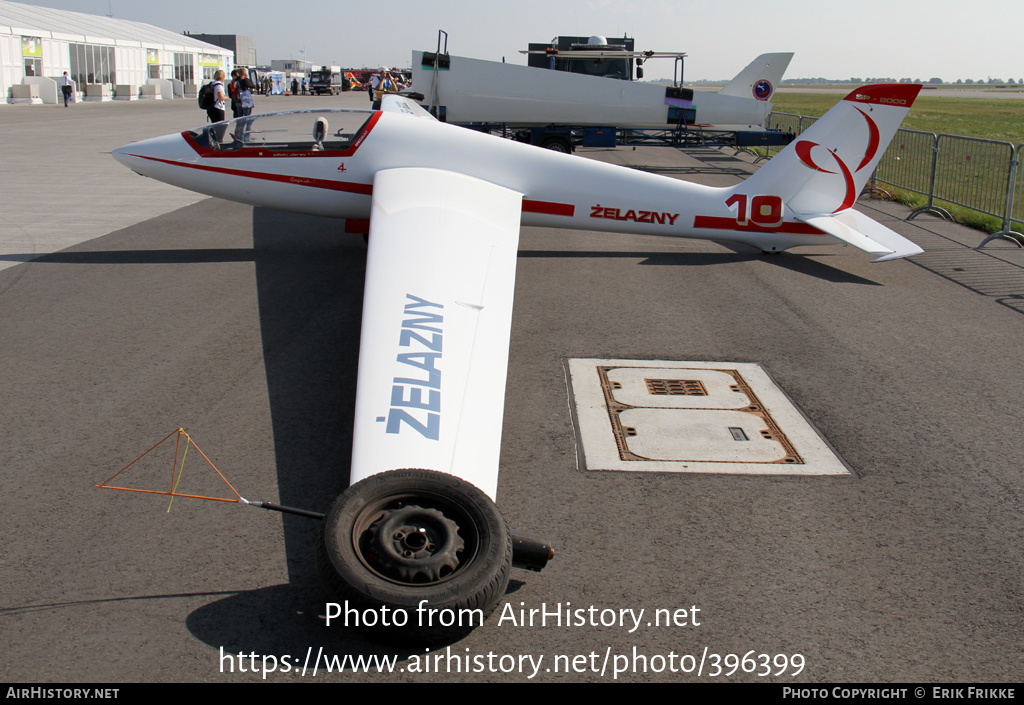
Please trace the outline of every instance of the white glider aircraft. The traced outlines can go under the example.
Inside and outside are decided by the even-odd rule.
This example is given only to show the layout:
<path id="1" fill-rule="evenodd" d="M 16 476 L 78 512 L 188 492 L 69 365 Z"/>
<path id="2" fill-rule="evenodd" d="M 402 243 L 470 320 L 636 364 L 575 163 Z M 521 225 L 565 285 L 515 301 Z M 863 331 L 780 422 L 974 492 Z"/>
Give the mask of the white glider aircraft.
<path id="1" fill-rule="evenodd" d="M 116 159 L 141 174 L 205 194 L 266 207 L 348 219 L 348 231 L 369 233 L 350 486 L 335 502 L 324 521 L 317 550 L 318 576 L 330 600 L 375 612 L 381 623 L 405 628 L 383 634 L 424 641 L 450 640 L 464 635 L 494 609 L 506 589 L 511 563 L 529 563 L 495 506 L 518 237 L 521 225 L 649 234 L 742 242 L 769 252 L 842 240 L 883 261 L 920 253 L 919 246 L 851 208 L 920 90 L 918 85 L 880 84 L 857 88 L 787 148 L 740 185 L 718 189 L 551 151 L 437 122 L 412 101 L 388 95 L 381 111 L 311 110 L 254 115 L 124 146 L 113 152 Z"/>

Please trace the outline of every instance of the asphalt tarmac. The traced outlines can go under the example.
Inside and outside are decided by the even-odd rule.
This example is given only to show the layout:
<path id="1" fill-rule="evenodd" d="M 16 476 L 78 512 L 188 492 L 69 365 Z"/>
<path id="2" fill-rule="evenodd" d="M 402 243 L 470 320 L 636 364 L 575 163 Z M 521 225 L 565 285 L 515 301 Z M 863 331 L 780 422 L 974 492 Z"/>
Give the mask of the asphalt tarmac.
<path id="1" fill-rule="evenodd" d="M 4 190 L 28 180 L 36 186 L 4 199 L 4 218 L 37 245 L 20 250 L 10 230 L 2 236 L 0 286 L 0 449 L 4 502 L 0 551 L 0 681 L 27 683 L 204 682 L 773 682 L 1019 682 L 1024 668 L 1024 503 L 1021 352 L 1024 347 L 1024 254 L 1005 242 L 977 250 L 981 234 L 925 216 L 905 223 L 906 208 L 865 198 L 858 207 L 926 248 L 918 258 L 878 264 L 853 247 L 821 246 L 774 256 L 708 242 L 524 228 L 521 235 L 498 503 L 511 526 L 550 538 L 557 555 L 542 573 L 516 571 L 500 610 L 465 640 L 439 649 L 377 645 L 352 630 L 326 626 L 313 568 L 315 521 L 232 504 L 94 488 L 180 426 L 243 496 L 322 512 L 347 484 L 365 245 L 334 222 L 200 197 L 133 175 L 106 154 L 122 143 L 203 123 L 192 100 L 170 103 L 0 107 L 5 147 Z M 575 357 L 755 362 L 761 364 L 854 472 L 846 478 L 611 473 L 579 471 L 565 363 Z M 581 151 L 577 154 L 711 184 L 734 183 L 755 167 L 727 150 L 651 148 Z M 119 478 L 126 486 L 164 488 L 173 467 L 173 437 Z M 232 496 L 190 447 L 183 483 L 198 494 Z M 65 234 L 78 244 L 39 245 L 57 203 L 78 199 Z M 262 99 L 257 109 L 366 104 L 359 96 Z M 392 664 L 339 660 L 396 658 Z M 327 672 L 325 656 L 346 669 Z"/>

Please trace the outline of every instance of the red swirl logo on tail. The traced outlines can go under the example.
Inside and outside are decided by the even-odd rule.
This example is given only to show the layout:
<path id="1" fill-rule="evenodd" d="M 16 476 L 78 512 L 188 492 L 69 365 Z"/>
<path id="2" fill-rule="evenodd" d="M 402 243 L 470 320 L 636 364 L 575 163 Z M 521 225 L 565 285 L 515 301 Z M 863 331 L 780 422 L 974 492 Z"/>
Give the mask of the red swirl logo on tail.
<path id="1" fill-rule="evenodd" d="M 872 118 L 859 108 L 855 108 L 866 120 L 869 133 L 864 156 L 856 169 L 852 172 L 846 163 L 833 150 L 825 148 L 833 158 L 838 166 L 838 172 L 824 168 L 815 161 L 812 155 L 813 148 L 820 146 L 817 142 L 802 141 L 795 143 L 795 152 L 802 163 L 809 168 L 824 173 L 832 174 L 841 173 L 844 179 L 846 190 L 845 196 L 842 202 L 833 212 L 834 213 L 847 209 L 853 206 L 858 195 L 853 175 L 864 169 L 874 158 L 878 152 L 880 141 L 879 131 L 877 125 Z"/>

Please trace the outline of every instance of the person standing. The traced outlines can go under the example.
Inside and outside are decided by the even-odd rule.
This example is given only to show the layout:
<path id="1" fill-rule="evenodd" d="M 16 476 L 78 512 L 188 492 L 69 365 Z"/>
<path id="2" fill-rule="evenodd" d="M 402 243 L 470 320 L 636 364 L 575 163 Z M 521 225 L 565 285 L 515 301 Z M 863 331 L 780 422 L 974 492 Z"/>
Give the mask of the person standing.
<path id="1" fill-rule="evenodd" d="M 226 88 L 228 96 L 230 97 L 230 102 L 233 118 L 237 118 L 239 115 L 238 109 L 239 105 L 237 94 L 237 81 L 239 74 L 239 69 L 232 69 L 231 75 L 231 79 Z"/>
<path id="2" fill-rule="evenodd" d="M 390 72 L 391 71 L 384 71 L 380 85 L 378 87 L 378 92 L 393 92 L 397 90 L 395 82 Z"/>
<path id="3" fill-rule="evenodd" d="M 382 81 L 380 74 L 374 73 L 371 77 L 367 86 L 367 90 L 370 102 L 373 103 L 375 99 L 375 92 Z"/>
<path id="4" fill-rule="evenodd" d="M 208 110 L 208 115 L 211 122 L 216 123 L 223 123 L 220 127 L 216 127 L 211 130 L 211 136 L 217 142 L 222 142 L 228 127 L 225 114 L 226 102 L 230 100 L 224 81 L 226 77 L 225 71 L 220 69 L 215 72 L 212 85 L 214 93 L 214 107 Z"/>
<path id="5" fill-rule="evenodd" d="M 252 94 L 256 87 L 248 75 L 247 69 L 243 67 L 237 70 L 236 77 L 233 83 L 233 94 L 237 103 L 234 117 L 247 116 L 251 114 L 254 106 Z"/>
<path id="6" fill-rule="evenodd" d="M 67 71 L 65 71 L 60 79 L 58 79 L 58 84 L 60 87 L 63 95 L 64 107 L 67 108 L 73 89 L 73 85 Z"/>
<path id="7" fill-rule="evenodd" d="M 224 121 L 225 119 L 225 101 L 227 97 L 224 85 L 224 79 L 226 76 L 225 70 L 219 69 L 214 73 L 214 80 L 212 84 L 214 95 L 214 101 L 213 106 L 207 110 L 209 120 L 214 123 Z"/>

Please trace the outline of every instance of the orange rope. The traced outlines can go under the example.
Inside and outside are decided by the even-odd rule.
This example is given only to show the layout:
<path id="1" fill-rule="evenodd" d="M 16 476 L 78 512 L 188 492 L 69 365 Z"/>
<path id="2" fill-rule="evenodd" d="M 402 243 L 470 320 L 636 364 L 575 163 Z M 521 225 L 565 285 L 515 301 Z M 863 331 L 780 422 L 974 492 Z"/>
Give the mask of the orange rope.
<path id="1" fill-rule="evenodd" d="M 180 428 L 175 431 L 173 431 L 164 438 L 112 476 L 103 483 L 96 487 L 100 487 L 104 485 L 115 478 L 134 464 L 140 460 L 146 455 L 160 445 L 175 433 L 181 430 Z"/>
<path id="2" fill-rule="evenodd" d="M 177 461 L 180 445 L 180 440 L 181 436 L 184 432 L 180 426 L 177 430 L 177 434 L 175 448 L 175 454 L 174 461 L 172 465 L 172 471 L 170 479 L 172 486 L 172 492 L 175 474 L 177 470 Z"/>
<path id="3" fill-rule="evenodd" d="M 241 496 L 224 476 L 220 472 L 198 446 L 186 435 L 189 439 L 189 441 L 213 469 L 221 478 L 238 498 L 241 498 Z"/>
<path id="4" fill-rule="evenodd" d="M 173 502 L 174 493 L 183 474 L 184 467 L 187 456 L 187 449 L 192 442 L 189 436 L 183 430 L 179 428 L 178 435 L 178 442 L 179 444 L 181 435 L 185 435 L 187 441 L 181 460 L 181 465 L 177 472 L 177 480 L 174 479 L 174 475 L 172 474 L 171 498 L 166 511 L 169 513 Z"/>
<path id="5" fill-rule="evenodd" d="M 171 496 L 171 503 L 174 497 L 184 497 L 223 502 L 236 503 L 241 501 L 242 497 L 226 478 L 184 430 L 179 427 L 108 479 L 95 487 L 101 489 L 112 489 Z M 170 492 L 111 486 L 107 484 L 171 437 L 177 432 L 174 462 L 172 469 Z M 236 499 L 222 498 L 180 493 L 175 491 L 184 469 L 185 459 L 189 445 L 195 448 L 228 487 L 236 495 Z M 187 443 L 184 451 L 180 471 L 178 467 L 178 458 L 180 451 L 180 439 L 183 434 L 187 438 Z M 169 503 L 167 511 L 169 512 L 171 507 Z"/>
<path id="6" fill-rule="evenodd" d="M 169 495 L 175 497 L 181 497 L 202 499 L 230 503 L 239 503 L 240 499 L 221 498 L 170 492 L 121 487 L 102 485 L 95 485 L 96 488 L 138 492 L 143 493 L 149 493 L 163 495 Z"/>

